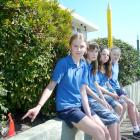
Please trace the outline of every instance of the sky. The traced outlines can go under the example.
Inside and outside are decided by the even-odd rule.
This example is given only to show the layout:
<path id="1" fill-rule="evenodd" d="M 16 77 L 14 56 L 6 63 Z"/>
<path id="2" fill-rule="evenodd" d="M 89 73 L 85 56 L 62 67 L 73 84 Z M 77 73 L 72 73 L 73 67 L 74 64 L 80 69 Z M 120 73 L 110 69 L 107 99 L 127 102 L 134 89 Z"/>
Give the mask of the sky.
<path id="1" fill-rule="evenodd" d="M 99 30 L 95 32 L 89 34 L 89 39 L 94 39 L 98 38 L 107 37 L 107 15 L 106 17 L 108 3 L 110 3 L 111 8 L 112 12 L 112 34 L 114 38 L 120 39 L 136 47 L 137 34 L 138 35 L 140 39 L 140 0 L 59 0 L 60 3 L 66 7 L 69 8 L 73 10 L 81 16 L 82 16 L 86 19 L 92 22 L 99 27 Z"/>

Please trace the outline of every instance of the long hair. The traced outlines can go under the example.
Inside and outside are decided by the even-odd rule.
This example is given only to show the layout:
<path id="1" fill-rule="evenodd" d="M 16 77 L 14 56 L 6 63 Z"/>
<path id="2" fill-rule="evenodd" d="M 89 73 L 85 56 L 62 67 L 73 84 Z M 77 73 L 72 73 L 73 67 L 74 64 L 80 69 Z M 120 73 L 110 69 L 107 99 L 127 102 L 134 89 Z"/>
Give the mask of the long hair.
<path id="1" fill-rule="evenodd" d="M 98 56 L 98 67 L 99 71 L 103 71 L 104 70 L 107 77 L 110 78 L 111 78 L 112 74 L 112 67 L 111 58 L 109 54 L 109 60 L 105 63 L 103 64 L 100 60 L 102 51 L 105 49 L 110 50 L 106 47 L 102 47 L 101 45 L 100 50 Z"/>
<path id="2" fill-rule="evenodd" d="M 87 49 L 88 51 L 96 49 L 99 50 L 99 45 L 95 42 L 91 42 L 93 43 L 89 43 Z M 94 76 L 97 72 L 98 70 L 98 61 L 96 60 L 91 63 L 92 65 L 92 72 Z M 87 53 L 83 56 L 85 56 L 86 59 L 87 57 Z"/>

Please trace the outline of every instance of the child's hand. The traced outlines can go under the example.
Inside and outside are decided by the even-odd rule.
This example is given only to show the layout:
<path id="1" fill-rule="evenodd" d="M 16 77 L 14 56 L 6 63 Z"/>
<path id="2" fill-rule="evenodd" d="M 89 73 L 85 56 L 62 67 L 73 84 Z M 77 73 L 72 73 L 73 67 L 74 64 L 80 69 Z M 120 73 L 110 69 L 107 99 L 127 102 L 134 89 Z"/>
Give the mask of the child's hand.
<path id="1" fill-rule="evenodd" d="M 32 123 L 38 114 L 41 108 L 40 104 L 39 106 L 38 104 L 37 106 L 29 110 L 28 111 L 22 118 L 23 119 L 25 119 L 27 117 L 31 118 L 31 121 Z"/>
<path id="2" fill-rule="evenodd" d="M 103 106 L 107 108 L 109 108 L 109 106 L 107 105 L 109 105 L 106 101 L 102 100 L 100 101 Z"/>
<path id="3" fill-rule="evenodd" d="M 112 107 L 108 104 L 109 103 L 105 101 L 106 103 L 107 108 L 110 110 L 112 110 Z"/>
<path id="4" fill-rule="evenodd" d="M 116 100 L 120 99 L 120 98 L 117 94 L 113 94 L 113 98 Z"/>

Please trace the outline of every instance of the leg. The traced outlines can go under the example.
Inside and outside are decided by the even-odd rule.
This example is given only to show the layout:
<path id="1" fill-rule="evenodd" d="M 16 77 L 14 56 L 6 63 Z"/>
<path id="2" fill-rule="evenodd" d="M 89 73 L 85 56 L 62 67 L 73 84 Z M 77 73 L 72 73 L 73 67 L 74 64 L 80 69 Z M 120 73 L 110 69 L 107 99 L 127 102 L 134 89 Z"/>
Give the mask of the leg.
<path id="1" fill-rule="evenodd" d="M 117 124 L 117 140 L 121 140 L 120 128 L 120 124 Z"/>
<path id="2" fill-rule="evenodd" d="M 108 129 L 111 137 L 111 140 L 119 140 L 117 139 L 118 135 L 118 132 L 119 134 L 118 129 L 118 124 L 117 123 L 107 126 Z"/>
<path id="3" fill-rule="evenodd" d="M 105 98 L 109 105 L 111 105 L 111 106 L 119 116 L 121 116 L 123 109 L 121 104 L 112 97 L 108 95 L 104 95 Z"/>
<path id="4" fill-rule="evenodd" d="M 95 120 L 90 118 L 86 116 L 84 118 L 77 123 L 72 122 L 74 123 L 72 124 L 77 128 L 83 131 L 91 136 L 93 136 L 91 137 L 95 140 L 107 140 L 105 138 L 105 134 L 102 128 L 97 124 Z"/>
<path id="5" fill-rule="evenodd" d="M 136 109 L 134 102 L 132 100 L 125 96 L 122 97 L 125 99 L 125 100 L 127 104 L 128 114 L 128 116 L 131 122 L 132 126 L 137 126 L 138 125 L 137 122 L 136 111 L 135 107 Z"/>
<path id="6" fill-rule="evenodd" d="M 126 100 L 128 108 L 128 115 L 130 119 L 131 123 L 133 127 L 133 137 L 135 138 L 139 138 L 140 140 L 140 130 L 138 124 L 139 126 L 138 122 L 140 121 L 137 120 L 139 115 L 138 113 L 138 109 L 137 111 L 135 104 L 132 100 L 125 96 L 124 99 Z"/>
<path id="7" fill-rule="evenodd" d="M 136 110 L 136 114 L 137 122 L 139 126 L 140 129 L 140 112 L 139 114 L 137 107 Z"/>
<path id="8" fill-rule="evenodd" d="M 97 122 L 101 122 L 101 121 L 105 124 L 103 125 L 109 126 L 108 128 L 111 138 L 111 139 L 116 140 L 117 138 L 117 130 L 116 132 L 117 128 L 117 124 L 119 121 L 119 117 L 114 114 L 108 109 L 101 104 L 97 102 L 92 102 L 94 103 L 90 103 L 90 108 L 92 113 L 92 111 L 95 112 L 99 117 L 97 119 L 100 117 L 100 120 Z M 100 125 L 101 127 L 101 124 Z"/>
<path id="9" fill-rule="evenodd" d="M 120 122 L 121 122 L 125 113 L 127 108 L 127 104 L 126 103 L 122 103 L 124 104 L 121 104 L 123 108 L 122 114 L 121 114 L 120 118 Z"/>
<path id="10" fill-rule="evenodd" d="M 70 108 L 57 112 L 59 118 L 65 121 L 68 125 L 68 126 L 72 127 L 74 126 L 79 129 L 83 131 L 89 135 L 92 136 L 92 139 L 97 140 L 106 140 L 104 131 L 101 126 L 98 126 L 100 125 L 96 123 L 95 119 L 89 117 L 85 115 L 85 114 L 82 110 L 82 108 Z M 96 114 L 92 112 L 93 116 L 94 115 Z"/>
<path id="11" fill-rule="evenodd" d="M 120 100 L 119 98 L 119 103 L 121 104 L 123 109 L 122 112 L 121 116 L 120 117 L 120 123 L 123 119 L 123 117 L 126 111 L 127 107 L 127 103 L 121 98 Z"/>
<path id="12" fill-rule="evenodd" d="M 96 114 L 95 116 L 94 114 L 93 119 L 95 119 L 96 123 L 100 125 L 98 126 L 101 126 L 104 131 L 106 139 L 107 140 L 111 140 L 111 138 L 108 130 L 106 126 L 105 128 L 105 126 L 98 116 Z"/>
<path id="13" fill-rule="evenodd" d="M 121 117 L 123 110 L 123 109 L 122 105 L 118 102 L 117 101 L 115 108 L 114 108 L 116 113 Z"/>

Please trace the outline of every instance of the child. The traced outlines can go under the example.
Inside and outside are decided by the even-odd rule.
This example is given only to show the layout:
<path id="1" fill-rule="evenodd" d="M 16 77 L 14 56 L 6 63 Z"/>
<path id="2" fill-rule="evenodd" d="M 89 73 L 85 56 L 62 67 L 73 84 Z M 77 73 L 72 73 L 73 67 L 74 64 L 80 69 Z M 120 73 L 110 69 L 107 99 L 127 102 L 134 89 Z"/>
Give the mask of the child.
<path id="1" fill-rule="evenodd" d="M 118 80 L 119 69 L 119 65 L 118 62 L 120 58 L 121 54 L 121 52 L 120 48 L 116 47 L 114 47 L 111 49 L 111 53 L 112 67 L 112 76 L 110 80 L 110 83 L 116 92 L 120 97 L 124 97 L 123 98 L 126 102 L 127 104 L 128 116 L 130 119 L 131 123 L 133 127 L 133 136 L 136 138 L 140 138 L 140 116 L 135 104 L 127 95 L 121 88 Z"/>
<path id="2" fill-rule="evenodd" d="M 85 57 L 87 61 L 88 77 L 88 85 L 91 90 L 92 88 L 93 94 L 90 95 L 92 96 L 89 96 L 89 101 L 91 112 L 93 111 L 98 115 L 97 118 L 99 119 L 98 116 L 100 117 L 100 118 L 107 127 L 110 133 L 111 139 L 114 140 L 120 139 L 119 136 L 119 128 L 118 121 L 119 123 L 119 118 L 108 109 L 104 106 L 107 106 L 107 104 L 103 96 L 101 92 L 101 94 L 97 92 L 96 83 L 96 73 L 98 69 L 97 59 L 99 47 L 97 43 L 91 43 L 93 44 L 89 44 L 87 51 L 87 55 L 86 53 Z M 103 100 L 103 101 L 100 99 L 101 97 Z M 104 104 L 102 104 L 103 102 L 104 100 Z M 118 129 L 118 133 L 117 131 Z"/>
<path id="3" fill-rule="evenodd" d="M 110 89 L 112 89 L 110 84 L 109 83 L 109 79 L 110 79 L 112 74 L 111 65 L 111 61 L 109 51 L 107 48 L 101 48 L 98 56 L 99 69 L 98 74 L 98 78 L 99 76 L 98 82 L 103 93 L 107 94 L 105 96 L 104 94 L 106 101 L 107 99 L 107 101 L 115 110 L 120 117 L 120 121 L 121 121 L 126 110 L 126 104 L 124 100 L 123 99 L 119 99 L 119 97 L 115 92 Z"/>
<path id="4" fill-rule="evenodd" d="M 91 136 L 95 140 L 106 140 L 105 133 L 103 129 L 92 116 L 96 113 L 91 114 L 90 109 L 88 103 L 86 91 L 87 80 L 85 76 L 86 71 L 85 62 L 82 58 L 87 48 L 86 42 L 84 41 L 83 36 L 82 34 L 76 34 L 71 37 L 70 42 L 71 54 L 66 57 L 62 58 L 57 64 L 53 72 L 52 79 L 48 85 L 45 89 L 40 100 L 37 105 L 37 106 L 31 109 L 24 115 L 23 119 L 27 117 L 30 117 L 32 122 L 35 119 L 41 108 L 49 98 L 51 96 L 52 92 L 56 86 L 57 84 L 56 99 L 56 108 L 58 115 L 59 118 L 65 121 L 68 125 L 72 127 L 73 126 L 83 131 Z M 83 104 L 84 111 L 82 110 L 82 106 Z"/>

